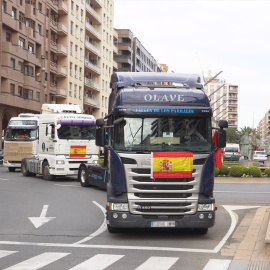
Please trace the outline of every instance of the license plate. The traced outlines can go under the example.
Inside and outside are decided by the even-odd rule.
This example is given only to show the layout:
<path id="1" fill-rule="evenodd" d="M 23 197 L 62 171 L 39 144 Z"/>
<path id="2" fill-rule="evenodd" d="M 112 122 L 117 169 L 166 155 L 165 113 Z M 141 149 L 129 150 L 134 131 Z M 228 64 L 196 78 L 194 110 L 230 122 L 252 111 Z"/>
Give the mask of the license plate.
<path id="1" fill-rule="evenodd" d="M 151 223 L 151 227 L 175 227 L 175 221 L 152 221 Z"/>

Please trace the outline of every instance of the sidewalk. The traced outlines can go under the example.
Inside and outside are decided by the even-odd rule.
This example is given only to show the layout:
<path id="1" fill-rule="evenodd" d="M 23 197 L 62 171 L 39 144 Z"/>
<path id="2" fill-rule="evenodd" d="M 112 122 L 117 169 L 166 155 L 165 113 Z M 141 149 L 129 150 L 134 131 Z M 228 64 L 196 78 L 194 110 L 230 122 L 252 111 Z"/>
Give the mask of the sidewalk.
<path id="1" fill-rule="evenodd" d="M 251 184 L 252 183 L 270 183 L 270 178 L 266 178 L 262 177 L 260 178 L 250 177 L 246 178 L 242 177 L 215 177 L 215 183 L 247 183 Z"/>

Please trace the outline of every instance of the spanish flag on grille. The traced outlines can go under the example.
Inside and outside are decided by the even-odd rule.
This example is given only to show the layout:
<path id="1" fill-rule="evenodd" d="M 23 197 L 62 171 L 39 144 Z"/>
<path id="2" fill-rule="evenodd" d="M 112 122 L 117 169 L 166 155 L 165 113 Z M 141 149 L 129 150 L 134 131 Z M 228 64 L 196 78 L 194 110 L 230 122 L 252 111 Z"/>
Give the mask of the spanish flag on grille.
<path id="1" fill-rule="evenodd" d="M 193 153 L 191 152 L 152 152 L 151 155 L 152 155 L 151 162 L 152 160 L 151 173 L 151 177 L 155 179 L 156 178 L 190 178 L 192 177 L 193 165 Z"/>
<path id="2" fill-rule="evenodd" d="M 70 146 L 70 158 L 81 158 L 86 156 L 86 146 L 80 146 L 82 145 L 77 146 L 73 145 L 75 146 Z"/>

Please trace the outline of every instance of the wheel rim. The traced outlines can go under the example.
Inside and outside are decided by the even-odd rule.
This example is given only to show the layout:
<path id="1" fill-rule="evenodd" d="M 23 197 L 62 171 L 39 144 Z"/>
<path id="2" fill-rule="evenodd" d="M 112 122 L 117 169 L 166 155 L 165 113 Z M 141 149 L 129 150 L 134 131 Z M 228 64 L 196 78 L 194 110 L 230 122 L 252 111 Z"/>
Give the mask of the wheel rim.
<path id="1" fill-rule="evenodd" d="M 86 173 L 85 169 L 81 169 L 81 175 L 80 173 L 81 177 L 81 182 L 84 183 L 86 182 Z"/>

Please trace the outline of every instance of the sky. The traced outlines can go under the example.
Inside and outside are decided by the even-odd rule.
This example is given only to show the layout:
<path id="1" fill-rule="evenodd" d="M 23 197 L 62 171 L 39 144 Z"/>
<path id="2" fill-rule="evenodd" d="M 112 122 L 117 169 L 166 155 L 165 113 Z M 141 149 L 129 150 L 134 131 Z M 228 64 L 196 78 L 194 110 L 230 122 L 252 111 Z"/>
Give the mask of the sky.
<path id="1" fill-rule="evenodd" d="M 238 85 L 238 129 L 245 127 L 256 128 L 258 124 L 270 107 L 270 86 L 267 82 L 270 76 L 270 0 L 265 1 L 261 0 L 213 0 L 209 1 L 199 0 L 114 0 L 114 28 L 119 29 L 130 29 L 134 35 L 159 63 L 166 64 L 170 72 L 181 73 L 203 73 L 206 78 L 210 69 L 213 76 L 222 70 L 218 78 L 227 82 Z"/>

